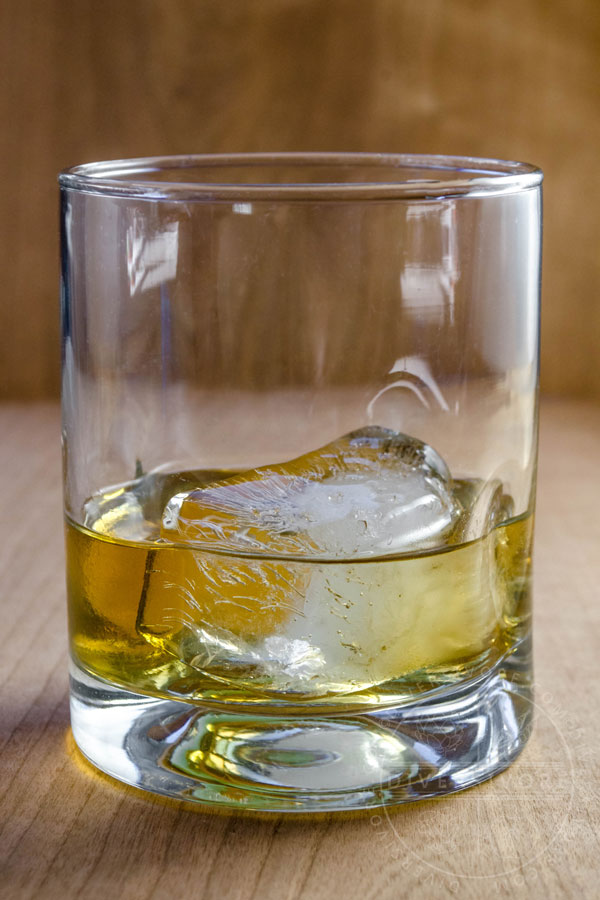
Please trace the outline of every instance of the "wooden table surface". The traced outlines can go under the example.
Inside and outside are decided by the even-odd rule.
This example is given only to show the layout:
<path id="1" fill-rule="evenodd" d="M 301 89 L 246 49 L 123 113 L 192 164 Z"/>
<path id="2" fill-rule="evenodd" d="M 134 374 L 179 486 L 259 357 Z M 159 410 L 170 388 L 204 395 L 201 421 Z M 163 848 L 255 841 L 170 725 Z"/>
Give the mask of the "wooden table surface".
<path id="1" fill-rule="evenodd" d="M 59 460 L 59 419 L 55 405 L 0 406 L 1 561 L 3 638 L 0 660 L 0 896 L 10 898 L 202 898 L 234 900 L 343 897 L 348 900 L 461 897 L 599 897 L 599 839 L 598 690 L 600 550 L 600 404 L 549 399 L 543 403 L 535 571 L 536 728 L 527 749 L 511 769 L 487 783 L 452 797 L 407 805 L 389 814 L 382 812 L 347 818 L 326 815 L 317 820 L 208 814 L 125 787 L 95 773 L 76 751 L 68 728 L 66 636 Z"/>

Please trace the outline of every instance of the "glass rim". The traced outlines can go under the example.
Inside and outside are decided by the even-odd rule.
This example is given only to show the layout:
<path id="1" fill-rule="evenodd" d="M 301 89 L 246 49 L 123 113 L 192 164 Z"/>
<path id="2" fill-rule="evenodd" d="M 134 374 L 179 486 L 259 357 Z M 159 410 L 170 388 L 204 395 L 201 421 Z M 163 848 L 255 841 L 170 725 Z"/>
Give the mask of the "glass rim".
<path id="1" fill-rule="evenodd" d="M 439 199 L 460 196 L 485 196 L 521 192 L 541 185 L 543 173 L 539 167 L 529 163 L 481 157 L 392 153 L 332 152 L 278 152 L 270 153 L 199 154 L 132 158 L 94 162 L 67 168 L 57 176 L 62 189 L 101 195 L 174 201 L 295 200 Z M 216 167 L 258 167 L 267 166 L 328 166 L 332 168 L 367 166 L 390 170 L 383 180 L 346 181 L 333 179 L 325 181 L 244 182 L 239 180 L 209 182 L 185 180 L 186 170 Z M 183 173 L 181 178 L 154 180 L 148 175 L 167 170 Z M 402 170 L 413 172 L 420 169 L 440 177 L 401 177 Z"/>

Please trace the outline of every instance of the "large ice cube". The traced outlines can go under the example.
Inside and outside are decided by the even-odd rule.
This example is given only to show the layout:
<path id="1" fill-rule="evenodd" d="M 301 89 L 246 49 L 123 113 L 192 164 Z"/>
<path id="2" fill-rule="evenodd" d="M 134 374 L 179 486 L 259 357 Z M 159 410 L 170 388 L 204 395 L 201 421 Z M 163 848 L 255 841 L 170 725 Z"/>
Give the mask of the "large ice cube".
<path id="1" fill-rule="evenodd" d="M 171 544 L 150 554 L 137 626 L 148 638 L 198 670 L 264 692 L 294 691 L 309 695 L 355 690 L 422 666 L 454 658 L 477 643 L 482 634 L 481 621 L 470 612 L 479 594 L 479 568 L 458 564 L 455 574 L 440 571 L 436 558 L 403 562 L 393 560 L 396 553 L 444 547 L 456 540 L 464 526 L 464 507 L 454 494 L 452 479 L 444 462 L 433 449 L 417 439 L 381 428 L 364 428 L 291 462 L 265 467 L 177 493 L 166 505 L 160 536 Z M 484 634 L 495 617 L 486 608 Z"/>
<path id="2" fill-rule="evenodd" d="M 162 536 L 178 543 L 194 544 L 224 551 L 305 557 L 355 558 L 431 548 L 447 542 L 463 511 L 453 494 L 450 473 L 440 456 L 429 446 L 412 437 L 375 426 L 355 431 L 315 451 L 284 464 L 264 467 L 174 496 L 167 506 L 163 518 Z"/>

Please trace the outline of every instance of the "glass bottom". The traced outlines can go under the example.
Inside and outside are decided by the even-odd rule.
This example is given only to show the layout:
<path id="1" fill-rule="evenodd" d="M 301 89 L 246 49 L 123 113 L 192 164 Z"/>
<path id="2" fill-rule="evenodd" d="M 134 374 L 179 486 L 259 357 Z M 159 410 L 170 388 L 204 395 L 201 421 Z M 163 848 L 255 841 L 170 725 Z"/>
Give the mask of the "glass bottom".
<path id="1" fill-rule="evenodd" d="M 287 715 L 281 709 L 270 717 L 143 696 L 112 685 L 73 666 L 71 674 L 71 721 L 74 738 L 83 754 L 99 769 L 122 782 L 169 797 L 215 807 L 276 812 L 310 813 L 369 809 L 448 794 L 473 786 L 504 770 L 521 752 L 531 731 L 532 709 L 530 651 L 528 640 L 484 676 L 417 703 L 353 715 Z"/>

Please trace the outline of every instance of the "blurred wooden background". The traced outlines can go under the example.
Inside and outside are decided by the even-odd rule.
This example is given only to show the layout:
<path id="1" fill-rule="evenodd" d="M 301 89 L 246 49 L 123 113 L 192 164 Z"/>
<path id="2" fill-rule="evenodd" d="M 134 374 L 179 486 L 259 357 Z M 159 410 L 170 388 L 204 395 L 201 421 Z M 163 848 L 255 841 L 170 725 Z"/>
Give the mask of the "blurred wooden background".
<path id="1" fill-rule="evenodd" d="M 486 155 L 532 161 L 545 168 L 545 214 L 542 382 L 546 391 L 600 398 L 600 175 L 600 5 L 597 0 L 339 0 L 45 0 L 5 0 L 0 6 L 0 171 L 2 211 L 0 218 L 0 395 L 6 399 L 51 397 L 58 395 L 58 244 L 56 172 L 65 166 L 98 159 L 170 153 L 267 150 L 372 150 Z"/>

